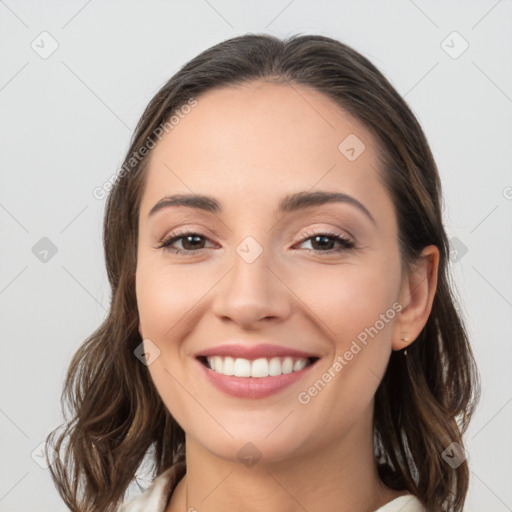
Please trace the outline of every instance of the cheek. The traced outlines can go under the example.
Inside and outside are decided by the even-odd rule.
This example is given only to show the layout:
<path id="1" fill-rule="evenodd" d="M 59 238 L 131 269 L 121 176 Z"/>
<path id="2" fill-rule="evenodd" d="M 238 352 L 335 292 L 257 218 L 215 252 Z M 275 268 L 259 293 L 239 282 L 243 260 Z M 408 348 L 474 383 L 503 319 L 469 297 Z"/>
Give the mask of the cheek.
<path id="1" fill-rule="evenodd" d="M 314 314 L 314 324 L 322 330 L 319 334 L 330 347 L 330 357 L 322 364 L 322 382 L 311 381 L 304 389 L 303 399 L 312 400 L 310 413 L 322 415 L 322 410 L 331 410 L 335 425 L 339 421 L 347 422 L 347 426 L 360 415 L 372 398 L 385 371 L 391 350 L 393 326 L 397 313 L 398 265 L 391 265 L 387 262 L 376 261 L 371 265 L 332 267 L 332 271 L 327 272 L 325 267 L 308 275 L 308 284 L 302 282 L 298 294 Z"/>
<path id="2" fill-rule="evenodd" d="M 136 288 L 137 302 L 143 335 L 150 338 L 162 339 L 171 334 L 171 330 L 180 326 L 182 321 L 186 321 L 187 315 L 193 312 L 194 307 L 199 304 L 202 298 L 215 281 L 202 273 L 201 276 L 192 266 L 177 265 L 166 267 L 151 261 L 146 262 L 142 261 L 137 269 L 136 280 Z"/>
<path id="3" fill-rule="evenodd" d="M 335 435 L 340 428 L 349 428 L 370 404 L 388 363 L 391 346 L 392 328 L 397 314 L 395 270 L 376 264 L 374 266 L 338 268 L 328 275 L 324 269 L 316 275 L 312 272 L 308 277 L 308 285 L 302 283 L 297 294 L 312 311 L 315 325 L 321 329 L 320 335 L 330 346 L 330 356 L 323 363 L 318 375 L 305 385 L 298 400 L 301 405 L 307 403 L 304 410 L 309 416 L 323 418 L 325 411 L 329 411 L 329 419 L 322 426 L 327 435 Z"/>
<path id="4" fill-rule="evenodd" d="M 195 278 L 184 266 L 176 266 L 172 269 L 149 259 L 140 258 L 136 276 L 136 295 L 141 327 L 141 333 L 144 339 L 149 339 L 157 345 L 160 354 L 147 368 L 158 393 L 168 409 L 180 425 L 186 426 L 188 431 L 193 423 L 190 412 L 191 406 L 189 395 L 183 392 L 183 384 L 188 390 L 193 389 L 187 381 L 187 376 L 191 371 L 189 359 L 181 349 L 181 341 L 193 327 L 187 324 L 187 319 L 192 316 L 190 313 L 204 292 Z"/>
<path id="5" fill-rule="evenodd" d="M 294 292 L 313 314 L 316 325 L 321 327 L 326 337 L 332 340 L 336 345 L 337 350 L 345 350 L 345 346 L 377 322 L 378 330 L 383 332 L 388 330 L 396 313 L 392 308 L 397 292 L 397 277 L 393 268 L 376 265 L 370 266 L 357 266 L 353 265 L 325 267 L 316 269 L 308 269 L 307 279 L 295 278 Z M 381 319 L 381 315 L 386 315 L 384 323 Z"/>

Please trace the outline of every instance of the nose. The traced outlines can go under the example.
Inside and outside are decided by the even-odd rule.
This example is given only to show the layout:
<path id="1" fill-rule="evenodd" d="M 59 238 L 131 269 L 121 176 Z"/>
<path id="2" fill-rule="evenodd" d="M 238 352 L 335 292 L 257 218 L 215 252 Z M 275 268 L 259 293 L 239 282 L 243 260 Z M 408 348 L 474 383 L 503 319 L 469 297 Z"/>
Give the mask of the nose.
<path id="1" fill-rule="evenodd" d="M 281 276 L 279 271 L 272 263 L 271 258 L 267 256 L 267 251 L 265 250 L 252 262 L 247 261 L 236 252 L 233 259 L 233 267 L 224 278 L 216 289 L 216 294 L 212 304 L 214 314 L 224 322 L 234 322 L 242 328 L 247 330 L 256 329 L 272 322 L 277 323 L 281 322 L 290 316 L 292 309 L 292 299 L 293 295 Z"/>

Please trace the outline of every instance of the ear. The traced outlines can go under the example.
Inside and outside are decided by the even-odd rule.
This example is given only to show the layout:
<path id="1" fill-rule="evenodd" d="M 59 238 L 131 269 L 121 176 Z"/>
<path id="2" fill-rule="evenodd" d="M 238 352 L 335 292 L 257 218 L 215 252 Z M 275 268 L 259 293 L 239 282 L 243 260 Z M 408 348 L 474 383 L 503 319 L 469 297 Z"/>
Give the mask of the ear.
<path id="1" fill-rule="evenodd" d="M 399 297 L 399 302 L 402 308 L 395 324 L 392 345 L 393 350 L 401 350 L 412 344 L 426 324 L 431 311 L 434 298 L 437 287 L 439 258 L 439 249 L 433 244 L 423 249 L 418 262 L 415 262 L 412 269 L 408 275 L 403 276 Z M 409 338 L 405 342 L 403 338 Z"/>
<path id="2" fill-rule="evenodd" d="M 141 339 L 145 339 L 144 338 L 142 334 L 142 328 L 141 323 L 139 320 L 138 329 Z"/>

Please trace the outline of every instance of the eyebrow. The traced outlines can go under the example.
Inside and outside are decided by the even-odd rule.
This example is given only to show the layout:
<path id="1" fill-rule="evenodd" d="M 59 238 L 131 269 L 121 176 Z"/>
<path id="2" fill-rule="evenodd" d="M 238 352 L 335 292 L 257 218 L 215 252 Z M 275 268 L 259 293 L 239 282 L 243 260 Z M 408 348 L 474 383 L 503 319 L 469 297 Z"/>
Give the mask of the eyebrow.
<path id="1" fill-rule="evenodd" d="M 376 221 L 367 208 L 359 201 L 350 195 L 340 192 L 315 191 L 313 192 L 308 191 L 306 192 L 299 192 L 285 196 L 279 205 L 278 212 L 284 214 L 326 204 L 331 203 L 344 203 L 355 207 L 363 213 L 376 225 Z M 149 218 L 161 209 L 173 206 L 181 206 L 199 209 L 213 213 L 220 213 L 222 209 L 220 202 L 213 197 L 199 194 L 177 194 L 164 197 L 153 206 L 148 215 Z"/>

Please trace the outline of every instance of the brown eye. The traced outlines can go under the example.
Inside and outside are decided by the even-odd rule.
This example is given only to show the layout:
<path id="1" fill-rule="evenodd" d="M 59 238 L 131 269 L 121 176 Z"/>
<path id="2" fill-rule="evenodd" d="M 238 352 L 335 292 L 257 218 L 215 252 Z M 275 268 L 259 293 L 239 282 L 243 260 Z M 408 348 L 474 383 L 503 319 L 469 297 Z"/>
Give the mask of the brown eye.
<path id="1" fill-rule="evenodd" d="M 170 252 L 178 254 L 182 254 L 187 253 L 192 254 L 205 248 L 204 245 L 207 240 L 208 239 L 201 234 L 192 232 L 178 233 L 174 232 L 168 237 L 161 241 L 157 248 L 162 249 L 167 252 Z M 181 242 L 182 248 L 176 247 L 171 247 L 177 242 Z"/>
<path id="2" fill-rule="evenodd" d="M 355 245 L 351 240 L 336 233 L 328 232 L 318 232 L 320 233 L 307 234 L 305 238 L 302 239 L 301 244 L 311 241 L 312 249 L 305 249 L 317 253 L 327 253 L 340 252 L 345 250 L 349 250 L 355 247 Z M 332 246 L 336 244 L 340 245 L 336 248 Z"/>

